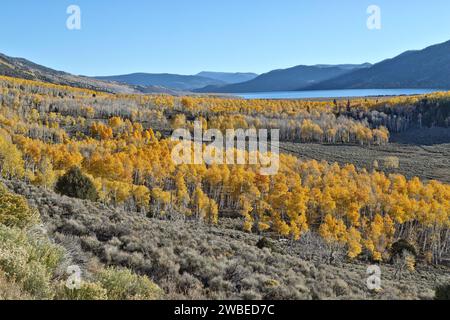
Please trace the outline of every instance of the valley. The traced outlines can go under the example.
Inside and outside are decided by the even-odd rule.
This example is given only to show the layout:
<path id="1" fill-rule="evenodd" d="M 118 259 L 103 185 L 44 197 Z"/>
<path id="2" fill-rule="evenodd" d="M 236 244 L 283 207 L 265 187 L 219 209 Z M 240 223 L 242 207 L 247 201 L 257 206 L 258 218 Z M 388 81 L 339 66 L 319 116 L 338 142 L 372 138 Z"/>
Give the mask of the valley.
<path id="1" fill-rule="evenodd" d="M 446 91 L 413 96 L 365 98 L 334 100 L 247 100 L 228 97 L 115 94 L 8 77 L 0 77 L 0 170 L 4 187 L 1 191 L 0 232 L 7 255 L 0 256 L 0 282 L 0 295 L 56 299 L 275 299 L 434 299 L 436 287 L 448 283 L 450 198 L 449 156 L 449 95 Z M 177 143 L 169 139 L 173 130 L 182 129 L 193 132 L 195 121 L 224 133 L 229 129 L 279 129 L 280 146 L 279 171 L 272 175 L 262 175 L 260 164 L 175 164 L 170 154 Z M 28 259 L 26 255 L 18 257 L 18 252 L 32 252 L 44 242 L 52 256 L 30 256 L 40 268 L 37 287 L 30 286 L 33 271 L 11 263 L 17 259 Z M 64 268 L 75 264 L 84 272 L 80 292 L 64 290 Z M 367 266 L 378 264 L 383 271 L 383 288 L 375 292 L 366 286 Z M 123 283 L 126 292 L 110 283 Z"/>
<path id="2" fill-rule="evenodd" d="M 370 5 L 359 0 L 207 1 L 158 0 L 110 1 L 16 1 L 3 1 L 0 12 L 0 220 L 0 307 L 16 316 L 25 311 L 64 317 L 66 312 L 92 314 L 81 307 L 88 302 L 107 319 L 141 313 L 155 319 L 288 319 L 305 314 L 364 317 L 366 313 L 388 314 L 381 308 L 357 310 L 345 301 L 367 301 L 372 304 L 418 301 L 417 308 L 435 311 L 439 300 L 450 300 L 450 74 L 450 1 L 380 0 Z M 405 308 L 398 303 L 404 317 L 418 313 L 411 302 Z M 61 302 L 65 307 L 63 313 L 52 312 Z"/>

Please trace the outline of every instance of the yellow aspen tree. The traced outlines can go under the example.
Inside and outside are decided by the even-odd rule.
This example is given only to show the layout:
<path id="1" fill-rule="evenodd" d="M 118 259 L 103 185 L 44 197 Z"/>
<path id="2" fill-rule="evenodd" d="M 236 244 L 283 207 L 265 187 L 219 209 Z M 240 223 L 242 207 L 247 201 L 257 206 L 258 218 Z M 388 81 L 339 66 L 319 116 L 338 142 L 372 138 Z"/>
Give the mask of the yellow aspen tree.
<path id="1" fill-rule="evenodd" d="M 209 204 L 209 200 L 207 196 L 204 193 L 201 187 L 201 185 L 197 185 L 193 194 L 191 198 L 191 207 L 193 208 L 195 216 L 199 221 L 204 219 L 206 215 L 206 211 L 205 210 L 206 208 Z"/>
<path id="2" fill-rule="evenodd" d="M 138 211 L 147 210 L 149 207 L 151 194 L 150 196 L 150 191 L 146 186 L 140 185 L 138 186 L 133 186 L 132 189 L 131 193 L 133 197 L 136 207 Z"/>
<path id="3" fill-rule="evenodd" d="M 331 244 L 337 244 L 342 245 L 346 243 L 347 239 L 347 229 L 343 221 L 335 218 L 328 213 L 325 218 L 323 223 L 319 226 L 319 233 L 325 241 Z"/>
<path id="4" fill-rule="evenodd" d="M 211 199 L 208 199 L 208 201 L 206 209 L 206 219 L 209 224 L 217 224 L 218 222 L 219 213 L 218 206 L 215 200 Z"/>
<path id="5" fill-rule="evenodd" d="M 176 176 L 175 180 L 176 196 L 176 204 L 181 213 L 187 215 L 186 211 L 188 207 L 190 200 L 189 192 L 188 191 L 183 174 L 179 171 Z"/>
<path id="6" fill-rule="evenodd" d="M 348 231 L 347 235 L 348 257 L 352 259 L 356 258 L 357 257 L 361 254 L 362 250 L 362 238 L 361 234 L 355 227 L 351 227 Z"/>

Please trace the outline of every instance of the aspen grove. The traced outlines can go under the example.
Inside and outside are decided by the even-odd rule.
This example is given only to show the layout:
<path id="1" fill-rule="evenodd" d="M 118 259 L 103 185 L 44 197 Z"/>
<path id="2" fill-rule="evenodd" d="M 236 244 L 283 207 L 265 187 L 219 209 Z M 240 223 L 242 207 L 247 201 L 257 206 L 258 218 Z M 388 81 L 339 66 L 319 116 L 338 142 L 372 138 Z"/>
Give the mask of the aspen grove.
<path id="1" fill-rule="evenodd" d="M 450 248 L 450 186 L 438 181 L 421 181 L 418 177 L 408 180 L 404 176 L 323 161 L 303 160 L 287 154 L 281 154 L 279 173 L 273 176 L 262 176 L 257 165 L 176 165 L 169 159 L 175 143 L 168 138 L 172 129 L 181 128 L 192 130 L 194 121 L 201 121 L 204 128 L 215 128 L 222 131 L 235 128 L 280 129 L 280 141 L 333 144 L 380 145 L 389 143 L 390 132 L 400 132 L 412 127 L 439 125 L 449 127 L 450 94 L 441 93 L 411 97 L 360 99 L 345 101 L 246 100 L 234 98 L 200 97 L 178 97 L 159 95 L 117 95 L 0 76 L 0 172 L 4 179 L 19 179 L 43 188 L 54 189 L 57 179 L 76 166 L 95 184 L 101 202 L 160 219 L 192 220 L 207 224 L 219 224 L 221 215 L 235 213 L 242 221 L 242 227 L 246 232 L 297 241 L 309 233 L 318 234 L 329 247 L 345 250 L 349 259 L 356 259 L 364 254 L 376 261 L 387 261 L 392 244 L 401 239 L 406 239 L 415 246 L 423 259 L 430 263 L 440 263 Z"/>

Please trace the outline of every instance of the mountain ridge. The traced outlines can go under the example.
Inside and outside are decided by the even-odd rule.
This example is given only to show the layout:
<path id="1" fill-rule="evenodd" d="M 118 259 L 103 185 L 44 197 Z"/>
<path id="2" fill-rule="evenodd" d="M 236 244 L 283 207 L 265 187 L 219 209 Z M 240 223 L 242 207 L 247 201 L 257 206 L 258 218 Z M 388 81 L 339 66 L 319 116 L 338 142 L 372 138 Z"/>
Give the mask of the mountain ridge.
<path id="1" fill-rule="evenodd" d="M 366 69 L 359 70 L 309 86 L 307 90 L 359 89 L 410 88 L 445 89 L 450 88 L 450 41 L 433 45 L 420 50 L 408 50 L 392 58 L 384 60 Z"/>
<path id="2" fill-rule="evenodd" d="M 225 82 L 195 75 L 184 75 L 165 73 L 149 73 L 137 72 L 139 73 L 134 73 L 122 75 L 104 76 L 92 77 L 99 80 L 110 81 L 131 85 L 148 87 L 146 86 L 162 86 L 174 90 L 189 91 L 211 85 L 225 85 Z"/>
<path id="3" fill-rule="evenodd" d="M 290 91 L 297 90 L 302 87 L 306 87 L 314 83 L 333 78 L 356 69 L 369 67 L 369 63 L 353 65 L 352 64 L 342 65 L 314 65 L 312 66 L 300 65 L 285 69 L 277 69 L 261 75 L 252 80 L 241 83 L 222 86 L 209 86 L 201 89 L 195 90 L 196 92 L 207 93 L 213 92 L 218 93 L 232 93 L 255 92 L 280 91 Z"/>
<path id="4" fill-rule="evenodd" d="M 47 82 L 51 83 L 114 93 L 160 93 L 178 95 L 190 92 L 199 93 L 234 93 L 284 91 L 322 90 L 345 89 L 374 89 L 399 88 L 450 89 L 450 41 L 433 45 L 420 50 L 408 50 L 394 57 L 372 65 L 368 63 L 358 64 L 342 64 L 338 65 L 320 64 L 310 66 L 300 65 L 289 68 L 273 70 L 260 75 L 252 73 L 239 73 L 203 71 L 195 75 L 182 75 L 166 73 L 134 73 L 126 75 L 91 77 L 76 75 L 43 66 L 23 58 L 10 57 L 0 53 L 0 75 Z"/>
<path id="5" fill-rule="evenodd" d="M 207 71 L 203 71 L 199 73 L 196 75 L 209 78 L 225 82 L 229 84 L 241 83 L 244 82 L 252 80 L 257 77 L 258 77 L 258 74 L 249 72 L 247 73 L 237 72 L 233 73 L 227 72 L 217 72 Z"/>
<path id="6" fill-rule="evenodd" d="M 112 83 L 98 80 L 83 76 L 72 75 L 72 74 L 62 71 L 55 70 L 35 63 L 23 58 L 17 58 L 8 56 L 0 53 L 0 75 L 31 80 L 43 81 L 55 84 L 72 86 L 82 88 L 115 93 L 136 93 L 139 91 L 135 88 L 130 86 Z"/>

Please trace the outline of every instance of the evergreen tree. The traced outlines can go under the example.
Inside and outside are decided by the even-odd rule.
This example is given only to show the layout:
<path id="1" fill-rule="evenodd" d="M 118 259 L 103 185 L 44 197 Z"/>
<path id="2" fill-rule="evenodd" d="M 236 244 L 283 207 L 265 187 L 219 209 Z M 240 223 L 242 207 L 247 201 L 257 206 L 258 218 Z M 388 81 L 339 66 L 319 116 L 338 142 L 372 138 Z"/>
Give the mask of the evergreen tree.
<path id="1" fill-rule="evenodd" d="M 55 189 L 55 191 L 59 193 L 70 197 L 95 201 L 98 199 L 97 191 L 92 181 L 88 177 L 84 175 L 78 167 L 73 167 L 64 175 L 58 179 Z"/>

